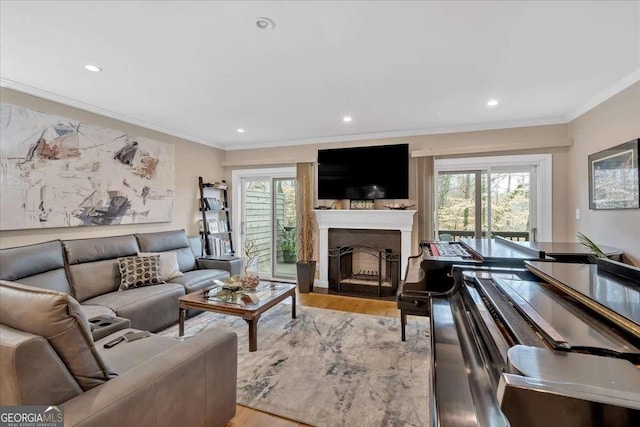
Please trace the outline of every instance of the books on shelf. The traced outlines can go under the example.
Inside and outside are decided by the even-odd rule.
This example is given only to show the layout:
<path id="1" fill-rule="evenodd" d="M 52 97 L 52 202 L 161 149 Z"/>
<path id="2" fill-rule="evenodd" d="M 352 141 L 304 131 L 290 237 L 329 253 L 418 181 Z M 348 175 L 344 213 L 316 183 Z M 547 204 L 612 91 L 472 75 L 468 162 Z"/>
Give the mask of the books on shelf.
<path id="1" fill-rule="evenodd" d="M 206 197 L 202 200 L 204 201 L 204 205 L 207 210 L 220 210 L 224 209 L 224 203 L 222 203 L 219 199 L 210 197 Z"/>
<path id="2" fill-rule="evenodd" d="M 225 233 L 229 231 L 226 220 L 216 219 L 208 219 L 207 221 L 208 225 L 208 229 L 210 233 Z M 203 221 L 199 219 L 198 223 L 200 232 L 204 233 Z"/>
<path id="3" fill-rule="evenodd" d="M 221 237 L 208 236 L 211 250 L 212 253 L 208 254 L 209 255 L 217 256 L 230 255 L 231 253 L 231 243 L 229 239 Z"/>
<path id="4" fill-rule="evenodd" d="M 231 230 L 229 224 L 229 211 L 227 195 L 228 187 L 225 181 L 204 182 L 202 177 L 198 177 L 199 187 L 200 204 L 199 208 L 202 219 L 198 221 L 198 226 L 208 256 L 218 257 L 231 256 L 234 254 Z"/>

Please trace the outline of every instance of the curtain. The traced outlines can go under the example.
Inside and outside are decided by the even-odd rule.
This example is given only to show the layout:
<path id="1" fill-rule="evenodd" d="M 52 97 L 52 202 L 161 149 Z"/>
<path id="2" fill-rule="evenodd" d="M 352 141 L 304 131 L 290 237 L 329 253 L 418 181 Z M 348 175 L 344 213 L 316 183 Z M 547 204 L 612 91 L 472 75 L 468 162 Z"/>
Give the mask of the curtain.
<path id="1" fill-rule="evenodd" d="M 436 178 L 435 180 L 434 156 L 415 157 L 416 164 L 416 187 L 417 213 L 417 223 L 418 241 L 427 240 L 434 240 L 434 229 L 435 192 Z"/>
<path id="2" fill-rule="evenodd" d="M 314 206 L 314 184 L 313 163 L 307 162 L 296 164 L 296 183 L 297 189 L 296 193 L 297 209 L 298 252 L 298 260 L 307 262 L 314 259 L 316 229 L 315 225 Z"/>

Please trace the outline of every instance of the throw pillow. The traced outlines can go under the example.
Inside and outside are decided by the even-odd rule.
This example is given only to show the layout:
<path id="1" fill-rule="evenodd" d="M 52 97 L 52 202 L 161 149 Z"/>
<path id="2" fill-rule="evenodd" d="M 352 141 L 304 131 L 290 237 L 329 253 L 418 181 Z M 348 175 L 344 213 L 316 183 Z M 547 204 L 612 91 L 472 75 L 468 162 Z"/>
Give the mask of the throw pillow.
<path id="1" fill-rule="evenodd" d="M 156 255 L 160 257 L 160 266 L 161 276 L 163 281 L 169 281 L 175 278 L 185 276 L 180 270 L 176 252 L 164 252 L 160 253 L 146 252 L 139 252 L 138 255 L 142 257 L 147 256 L 156 256 Z"/>
<path id="2" fill-rule="evenodd" d="M 154 256 L 142 257 L 134 256 L 118 258 L 118 263 L 121 276 L 121 281 L 119 291 L 122 291 L 133 288 L 163 283 L 160 271 L 160 256 Z"/>

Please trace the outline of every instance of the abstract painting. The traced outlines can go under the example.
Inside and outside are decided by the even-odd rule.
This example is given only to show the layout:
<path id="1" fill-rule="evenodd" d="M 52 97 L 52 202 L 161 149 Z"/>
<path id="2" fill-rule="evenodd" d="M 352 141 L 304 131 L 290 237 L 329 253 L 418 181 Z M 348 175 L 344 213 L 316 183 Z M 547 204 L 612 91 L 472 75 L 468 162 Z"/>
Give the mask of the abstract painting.
<path id="1" fill-rule="evenodd" d="M 1 103 L 0 108 L 0 230 L 164 222 L 171 221 L 174 201 L 174 149 L 173 145 L 78 121 L 39 112 L 15 105 Z"/>

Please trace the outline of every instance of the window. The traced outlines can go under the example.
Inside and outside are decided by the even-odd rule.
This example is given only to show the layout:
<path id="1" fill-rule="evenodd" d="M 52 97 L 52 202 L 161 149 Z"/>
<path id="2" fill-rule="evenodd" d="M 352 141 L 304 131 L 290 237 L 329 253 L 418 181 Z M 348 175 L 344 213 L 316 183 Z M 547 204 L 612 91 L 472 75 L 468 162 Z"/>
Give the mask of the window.
<path id="1" fill-rule="evenodd" d="M 475 237 L 500 236 L 513 240 L 552 241 L 551 173 L 552 159 L 549 155 L 529 155 L 436 160 L 436 240 L 457 240 L 464 237 Z"/>

